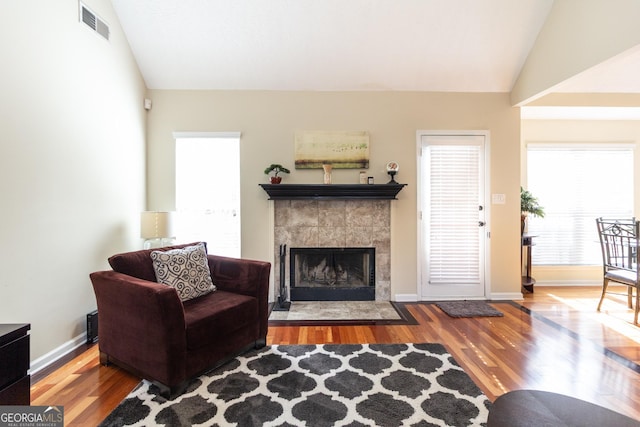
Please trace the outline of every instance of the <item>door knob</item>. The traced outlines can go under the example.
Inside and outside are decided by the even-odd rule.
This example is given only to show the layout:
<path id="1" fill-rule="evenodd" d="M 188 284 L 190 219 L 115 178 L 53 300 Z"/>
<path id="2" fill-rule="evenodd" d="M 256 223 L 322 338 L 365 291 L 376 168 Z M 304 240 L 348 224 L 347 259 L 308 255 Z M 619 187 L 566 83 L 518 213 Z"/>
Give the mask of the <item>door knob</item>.
<path id="1" fill-rule="evenodd" d="M 483 221 L 479 221 L 478 224 L 481 228 L 482 227 L 485 225 L 485 222 Z"/>

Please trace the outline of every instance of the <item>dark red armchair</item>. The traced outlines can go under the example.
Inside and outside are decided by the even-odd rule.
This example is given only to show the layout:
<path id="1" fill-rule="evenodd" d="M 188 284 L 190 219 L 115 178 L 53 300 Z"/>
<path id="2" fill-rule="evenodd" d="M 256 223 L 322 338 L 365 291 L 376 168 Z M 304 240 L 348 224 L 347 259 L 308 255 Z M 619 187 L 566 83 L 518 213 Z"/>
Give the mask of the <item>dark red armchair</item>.
<path id="1" fill-rule="evenodd" d="M 252 348 L 259 348 L 265 346 L 268 323 L 268 298 L 270 263 L 266 262 L 207 255 L 208 264 L 216 291 L 187 301 L 181 301 L 175 289 L 157 282 L 150 254 L 153 250 L 166 250 L 185 247 L 190 245 L 178 245 L 159 249 L 142 250 L 115 255 L 108 259 L 113 271 L 101 271 L 90 274 L 97 301 L 100 359 L 103 364 L 113 363 L 159 385 L 164 396 L 172 397 L 182 392 L 191 379 Z"/>

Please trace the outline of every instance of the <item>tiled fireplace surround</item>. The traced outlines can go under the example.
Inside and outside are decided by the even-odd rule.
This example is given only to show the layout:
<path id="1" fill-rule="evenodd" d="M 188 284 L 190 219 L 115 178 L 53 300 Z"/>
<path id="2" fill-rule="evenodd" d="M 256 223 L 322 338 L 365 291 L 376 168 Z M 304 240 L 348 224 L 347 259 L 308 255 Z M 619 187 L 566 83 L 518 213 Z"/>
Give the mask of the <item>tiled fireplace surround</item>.
<path id="1" fill-rule="evenodd" d="M 279 265 L 279 248 L 281 244 L 287 244 L 287 253 L 285 269 L 285 279 L 286 289 L 289 289 L 289 248 L 296 247 L 370 247 L 376 248 L 375 264 L 376 268 L 375 297 L 376 301 L 390 301 L 390 200 L 274 200 L 274 238 L 276 259 L 274 261 L 274 267 Z M 280 278 L 280 269 L 274 268 L 276 294 Z"/>

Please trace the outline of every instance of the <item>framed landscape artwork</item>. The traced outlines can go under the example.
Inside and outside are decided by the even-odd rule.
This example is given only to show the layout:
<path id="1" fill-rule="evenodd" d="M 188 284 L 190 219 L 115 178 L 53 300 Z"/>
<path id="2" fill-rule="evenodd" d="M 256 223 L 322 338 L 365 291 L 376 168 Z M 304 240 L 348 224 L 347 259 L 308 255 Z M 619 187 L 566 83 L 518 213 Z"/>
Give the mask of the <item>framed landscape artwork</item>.
<path id="1" fill-rule="evenodd" d="M 321 169 L 323 164 L 331 164 L 334 169 L 367 169 L 369 165 L 369 134 L 364 131 L 347 131 L 343 132 L 331 131 L 304 131 L 295 133 L 295 169 Z"/>

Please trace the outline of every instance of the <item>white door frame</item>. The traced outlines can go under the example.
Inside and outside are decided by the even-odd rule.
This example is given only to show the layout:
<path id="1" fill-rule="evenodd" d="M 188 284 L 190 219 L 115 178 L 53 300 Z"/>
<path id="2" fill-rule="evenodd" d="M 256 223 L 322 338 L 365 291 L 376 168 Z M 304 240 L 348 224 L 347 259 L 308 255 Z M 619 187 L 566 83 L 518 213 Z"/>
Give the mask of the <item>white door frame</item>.
<path id="1" fill-rule="evenodd" d="M 423 137 L 436 136 L 483 136 L 485 139 L 484 158 L 483 156 L 484 165 L 485 195 L 484 193 L 485 225 L 485 230 L 486 236 L 484 249 L 485 253 L 483 271 L 484 269 L 484 297 L 477 299 L 488 299 L 491 294 L 491 278 L 490 263 L 491 245 L 490 232 L 491 228 L 490 177 L 490 132 L 487 130 L 418 130 L 416 133 L 416 148 L 417 174 L 416 178 L 417 184 L 417 228 L 418 232 L 417 245 L 417 295 L 419 301 L 424 301 L 424 296 L 422 290 L 422 273 L 423 248 L 422 211 L 422 199 L 424 190 L 422 187 L 422 161 L 421 154 Z"/>

